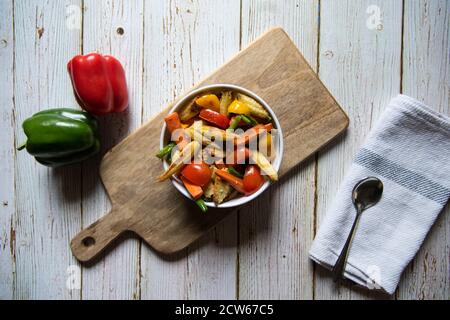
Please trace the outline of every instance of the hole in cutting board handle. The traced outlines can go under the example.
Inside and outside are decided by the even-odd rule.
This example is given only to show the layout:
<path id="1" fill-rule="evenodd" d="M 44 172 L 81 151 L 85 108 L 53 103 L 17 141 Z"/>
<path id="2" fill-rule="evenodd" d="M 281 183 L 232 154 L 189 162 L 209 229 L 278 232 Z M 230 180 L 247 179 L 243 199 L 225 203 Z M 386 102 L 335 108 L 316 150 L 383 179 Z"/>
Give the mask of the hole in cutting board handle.
<path id="1" fill-rule="evenodd" d="M 87 237 L 85 237 L 82 241 L 83 245 L 87 247 L 93 246 L 95 243 L 95 239 L 93 237 L 89 236 Z"/>

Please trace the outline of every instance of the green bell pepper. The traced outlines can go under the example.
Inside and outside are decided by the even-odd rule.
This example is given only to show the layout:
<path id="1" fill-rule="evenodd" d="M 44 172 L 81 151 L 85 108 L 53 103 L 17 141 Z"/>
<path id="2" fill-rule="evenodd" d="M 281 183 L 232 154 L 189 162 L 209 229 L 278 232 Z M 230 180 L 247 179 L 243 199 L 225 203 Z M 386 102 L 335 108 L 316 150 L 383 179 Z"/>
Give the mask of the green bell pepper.
<path id="1" fill-rule="evenodd" d="M 100 142 L 98 136 L 98 124 L 96 119 L 88 113 L 74 109 L 64 108 L 59 108 L 42 111 L 37 113 L 23 122 L 22 126 L 27 137 L 27 141 L 22 145 L 18 147 L 18 151 L 24 148 L 41 164 L 52 167 L 56 167 L 70 164 L 82 161 L 92 156 L 100 150 Z"/>

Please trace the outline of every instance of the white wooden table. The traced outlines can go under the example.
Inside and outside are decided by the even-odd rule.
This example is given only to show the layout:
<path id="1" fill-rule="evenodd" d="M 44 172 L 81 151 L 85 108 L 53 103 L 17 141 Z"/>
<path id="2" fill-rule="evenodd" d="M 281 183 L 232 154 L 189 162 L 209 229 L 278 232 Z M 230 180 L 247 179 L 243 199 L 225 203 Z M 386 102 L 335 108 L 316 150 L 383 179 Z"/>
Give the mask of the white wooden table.
<path id="1" fill-rule="evenodd" d="M 306 253 L 353 156 L 391 97 L 400 92 L 416 97 L 441 112 L 449 114 L 450 52 L 450 2 L 446 0 L 294 0 L 290 1 L 262 0 L 204 0 L 100 1 L 96 0 L 28 1 L 0 0 L 0 182 L 0 298 L 29 299 L 115 299 L 191 298 L 254 299 L 286 298 L 291 299 L 450 299 L 450 215 L 448 207 L 440 216 L 416 258 L 407 268 L 396 294 L 390 297 L 347 286 L 336 288 L 326 272 L 309 261 Z M 308 61 L 350 117 L 350 125 L 347 134 L 295 170 L 287 181 L 271 189 L 249 209 L 238 211 L 202 239 L 171 261 L 163 260 L 137 238 L 129 237 L 91 267 L 81 266 L 71 254 L 68 241 L 79 231 L 107 212 L 111 206 L 97 175 L 98 158 L 69 168 L 51 170 L 39 165 L 25 152 L 16 152 L 15 148 L 24 138 L 20 123 L 36 111 L 52 107 L 77 107 L 65 65 L 73 55 L 95 51 L 115 55 L 125 66 L 131 98 L 130 113 L 103 121 L 104 133 L 111 137 L 105 145 L 106 150 L 161 110 L 169 102 L 201 79 L 271 26 L 282 26 L 296 43 Z"/>

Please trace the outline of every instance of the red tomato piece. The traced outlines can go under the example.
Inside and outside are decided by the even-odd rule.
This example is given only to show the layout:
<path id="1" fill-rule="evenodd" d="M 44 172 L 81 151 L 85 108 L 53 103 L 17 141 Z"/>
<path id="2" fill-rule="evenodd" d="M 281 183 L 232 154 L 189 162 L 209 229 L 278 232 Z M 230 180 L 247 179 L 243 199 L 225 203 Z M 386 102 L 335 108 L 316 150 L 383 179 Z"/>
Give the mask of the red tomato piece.
<path id="1" fill-rule="evenodd" d="M 202 162 L 202 163 L 195 164 L 197 163 L 188 164 L 185 166 L 181 172 L 181 175 L 187 179 L 192 183 L 199 186 L 203 186 L 207 184 L 211 179 L 211 171 L 208 165 Z"/>
<path id="2" fill-rule="evenodd" d="M 264 179 L 260 173 L 260 170 L 258 166 L 254 165 L 250 165 L 246 168 L 243 180 L 243 186 L 246 192 L 251 193 L 255 192 L 261 187 L 264 182 Z"/>
<path id="3" fill-rule="evenodd" d="M 229 127 L 230 120 L 225 116 L 217 112 L 210 109 L 202 109 L 200 112 L 199 117 L 204 120 L 209 122 L 220 128 L 225 129 Z"/>

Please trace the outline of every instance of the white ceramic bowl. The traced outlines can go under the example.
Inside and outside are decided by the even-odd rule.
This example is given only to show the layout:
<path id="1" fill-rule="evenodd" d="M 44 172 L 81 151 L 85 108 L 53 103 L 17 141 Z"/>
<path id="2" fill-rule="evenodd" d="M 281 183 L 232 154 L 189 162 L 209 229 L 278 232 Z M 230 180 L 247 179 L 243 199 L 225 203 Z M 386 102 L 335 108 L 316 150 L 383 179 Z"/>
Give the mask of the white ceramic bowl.
<path id="1" fill-rule="evenodd" d="M 252 98 L 262 105 L 269 113 L 274 123 L 274 127 L 277 131 L 278 141 L 274 145 L 276 148 L 276 153 L 272 164 L 275 170 L 278 171 L 280 167 L 283 153 L 283 139 L 282 130 L 277 117 L 273 111 L 263 99 L 254 93 L 246 89 L 236 85 L 228 84 L 216 84 L 200 87 L 190 92 L 178 101 L 169 112 L 169 114 L 179 110 L 195 97 L 204 93 L 228 91 L 240 92 Z M 272 182 L 266 180 L 258 191 L 248 196 L 240 196 L 231 200 L 226 201 L 218 205 L 211 201 L 205 201 L 205 203 L 208 207 L 223 208 L 228 208 L 240 206 L 254 199 L 267 189 Z M 173 177 L 171 180 L 174 186 L 185 196 L 190 199 L 192 198 L 181 182 L 177 177 Z M 162 148 L 169 142 L 170 136 L 166 129 L 166 125 L 164 122 L 160 137 L 160 148 Z M 167 170 L 169 163 L 164 159 L 163 164 L 164 170 Z"/>

